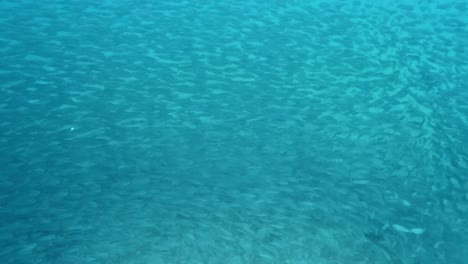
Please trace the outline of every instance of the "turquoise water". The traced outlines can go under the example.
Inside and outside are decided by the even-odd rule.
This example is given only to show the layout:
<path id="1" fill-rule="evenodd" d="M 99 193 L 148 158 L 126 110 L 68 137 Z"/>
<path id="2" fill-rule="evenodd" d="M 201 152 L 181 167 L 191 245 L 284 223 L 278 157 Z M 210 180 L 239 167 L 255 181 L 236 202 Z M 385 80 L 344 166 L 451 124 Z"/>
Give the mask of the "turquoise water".
<path id="1" fill-rule="evenodd" d="M 79 0 L 21 1 L 3 0 L 0 9 L 0 263 L 96 263 L 167 264 L 184 263 L 397 264 L 468 263 L 468 3 L 464 1 L 258 1 Z"/>

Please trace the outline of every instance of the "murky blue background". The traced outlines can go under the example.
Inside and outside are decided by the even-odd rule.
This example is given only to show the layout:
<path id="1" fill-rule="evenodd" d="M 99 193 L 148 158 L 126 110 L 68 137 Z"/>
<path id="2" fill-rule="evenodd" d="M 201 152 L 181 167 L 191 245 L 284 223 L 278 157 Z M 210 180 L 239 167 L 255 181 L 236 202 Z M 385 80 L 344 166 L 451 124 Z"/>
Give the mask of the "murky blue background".
<path id="1" fill-rule="evenodd" d="M 464 1 L 234 1 L 151 1 L 147 0 L 59 1 L 5 0 L 0 3 L 0 263 L 46 263 L 230 263 L 399 264 L 466 263 L 468 249 L 468 3 Z"/>

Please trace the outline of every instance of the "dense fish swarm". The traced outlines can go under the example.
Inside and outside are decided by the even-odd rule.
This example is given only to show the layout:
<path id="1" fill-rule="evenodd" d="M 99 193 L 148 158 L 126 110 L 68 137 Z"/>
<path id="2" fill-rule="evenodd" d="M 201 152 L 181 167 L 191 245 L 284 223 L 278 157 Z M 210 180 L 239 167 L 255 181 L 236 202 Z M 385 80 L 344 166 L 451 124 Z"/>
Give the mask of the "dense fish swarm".
<path id="1" fill-rule="evenodd" d="M 72 1 L 2 0 L 0 10 L 0 264 L 32 264 L 36 263 L 183 264 L 306 264 L 465 264 L 468 258 L 468 9 L 467 1 L 371 1 L 294 1 L 132 0 Z"/>

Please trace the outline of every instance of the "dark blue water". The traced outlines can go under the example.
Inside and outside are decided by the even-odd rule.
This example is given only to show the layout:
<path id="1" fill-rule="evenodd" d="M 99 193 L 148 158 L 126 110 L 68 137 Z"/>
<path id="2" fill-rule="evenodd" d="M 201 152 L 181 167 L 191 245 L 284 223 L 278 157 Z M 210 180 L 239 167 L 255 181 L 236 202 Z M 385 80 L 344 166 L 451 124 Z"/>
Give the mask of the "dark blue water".
<path id="1" fill-rule="evenodd" d="M 65 1 L 3 0 L 0 5 L 0 263 L 139 263 L 184 263 L 397 264 L 468 263 L 468 3 L 464 1 L 231 1 L 149 1 L 145 0 Z"/>

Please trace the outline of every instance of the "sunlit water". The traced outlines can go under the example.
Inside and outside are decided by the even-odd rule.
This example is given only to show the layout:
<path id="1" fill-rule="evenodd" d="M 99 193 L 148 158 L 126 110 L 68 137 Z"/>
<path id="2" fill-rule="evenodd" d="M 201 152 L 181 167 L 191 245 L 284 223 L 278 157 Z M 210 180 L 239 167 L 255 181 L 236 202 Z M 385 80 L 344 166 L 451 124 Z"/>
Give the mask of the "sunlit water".
<path id="1" fill-rule="evenodd" d="M 181 263 L 402 264 L 468 263 L 468 3 L 464 1 L 265 1 L 79 0 L 23 1 L 3 0 L 0 9 L 0 264 L 56 263 L 169 264 Z"/>

